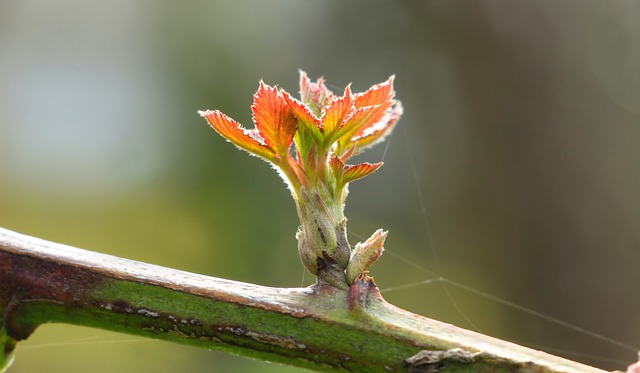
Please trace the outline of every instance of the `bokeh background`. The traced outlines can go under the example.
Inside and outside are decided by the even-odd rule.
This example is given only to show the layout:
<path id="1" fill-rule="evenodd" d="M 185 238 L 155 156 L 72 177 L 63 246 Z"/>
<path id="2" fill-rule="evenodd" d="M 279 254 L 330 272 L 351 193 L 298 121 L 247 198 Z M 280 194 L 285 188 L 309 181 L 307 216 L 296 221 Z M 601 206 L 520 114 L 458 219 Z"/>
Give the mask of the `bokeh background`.
<path id="1" fill-rule="evenodd" d="M 297 258 L 294 234 L 298 224 L 294 206 L 283 183 L 267 165 L 236 150 L 206 126 L 197 109 L 217 108 L 251 127 L 249 106 L 260 79 L 297 93 L 298 68 L 315 77 L 323 75 L 337 92 L 351 81 L 358 92 L 395 74 L 397 95 L 406 113 L 389 141 L 361 156 L 368 161 L 386 161 L 381 171 L 352 185 L 347 207 L 352 243 L 381 227 L 388 229 L 387 252 L 372 272 L 390 302 L 414 312 L 608 369 L 622 369 L 635 358 L 634 349 L 640 346 L 638 327 L 640 270 L 640 4 L 636 1 L 321 1 L 57 1 L 7 0 L 0 2 L 0 227 L 70 245 L 203 274 L 272 286 L 295 287 L 310 283 Z M 194 348 L 65 325 L 45 325 L 18 348 L 13 372 L 296 372 L 301 370 Z M 407 286 L 438 275 L 627 344 L 607 343 L 456 287 L 439 283 Z"/>

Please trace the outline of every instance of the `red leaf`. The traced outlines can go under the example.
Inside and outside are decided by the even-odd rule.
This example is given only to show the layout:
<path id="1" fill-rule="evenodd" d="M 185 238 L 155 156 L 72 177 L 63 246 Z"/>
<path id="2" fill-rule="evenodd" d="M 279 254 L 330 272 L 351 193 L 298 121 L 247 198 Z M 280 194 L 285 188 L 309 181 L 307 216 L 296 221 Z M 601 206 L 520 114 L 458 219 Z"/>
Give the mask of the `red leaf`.
<path id="1" fill-rule="evenodd" d="M 369 106 L 378 106 L 377 115 L 372 117 L 369 121 L 373 124 L 379 121 L 394 102 L 393 98 L 395 94 L 393 87 L 394 76 L 391 76 L 387 81 L 373 86 L 370 89 L 363 93 L 356 95 L 355 99 L 357 108 Z"/>
<path id="2" fill-rule="evenodd" d="M 329 104 L 322 118 L 324 133 L 327 138 L 331 138 L 334 133 L 343 125 L 344 121 L 355 109 L 350 87 L 347 87 L 343 96 L 339 98 L 334 98 Z"/>
<path id="3" fill-rule="evenodd" d="M 348 165 L 344 167 L 343 171 L 342 182 L 346 184 L 347 183 L 351 182 L 364 177 L 372 173 L 382 166 L 383 162 L 379 162 L 374 164 L 368 163 L 363 163 L 355 165 Z"/>
<path id="4" fill-rule="evenodd" d="M 355 165 L 345 165 L 343 161 L 337 156 L 335 156 L 330 159 L 329 163 L 337 182 L 340 185 L 345 185 L 348 183 L 364 177 L 372 173 L 382 166 L 382 162 L 373 164 L 369 163 L 363 163 Z"/>
<path id="5" fill-rule="evenodd" d="M 300 71 L 300 93 L 302 102 L 310 108 L 310 109 L 316 116 L 320 116 L 327 104 L 336 96 L 325 86 L 323 78 L 319 78 L 316 83 L 311 82 L 305 72 Z"/>
<path id="6" fill-rule="evenodd" d="M 249 152 L 264 158 L 270 161 L 274 161 L 276 157 L 273 150 L 262 140 L 256 130 L 248 130 L 242 127 L 242 125 L 219 111 L 205 110 L 198 113 L 207 120 L 211 127 L 215 129 L 219 134 L 238 147 Z"/>
<path id="7" fill-rule="evenodd" d="M 337 151 L 340 155 L 348 148 L 352 147 L 352 140 L 357 133 L 360 132 L 361 127 L 368 125 L 372 117 L 377 114 L 378 106 L 369 106 L 356 109 L 350 113 L 342 127 L 338 130 L 337 136 L 339 143 Z"/>
<path id="8" fill-rule="evenodd" d="M 370 106 L 377 106 L 376 110 L 372 111 L 370 117 L 366 119 L 366 122 L 360 124 L 358 130 L 351 137 L 364 137 L 365 133 L 369 135 L 373 132 L 377 132 L 384 129 L 392 118 L 388 117 L 393 114 L 390 113 L 395 102 L 393 98 L 395 94 L 393 87 L 394 76 L 391 76 L 387 81 L 373 86 L 367 91 L 356 96 L 356 107 L 360 108 Z M 397 118 L 401 114 L 401 110 L 395 110 L 398 113 Z M 393 123 L 394 125 L 398 118 L 394 119 Z M 375 130 L 370 129 L 375 126 Z"/>
<path id="9" fill-rule="evenodd" d="M 294 136 L 297 129 L 297 122 L 293 112 L 285 100 L 283 96 L 276 87 L 271 87 L 260 81 L 260 86 L 254 97 L 254 102 L 252 106 L 253 119 L 260 134 L 264 140 L 267 146 L 273 149 L 280 158 L 284 158 L 289 154 L 289 150 Z"/>
<path id="10" fill-rule="evenodd" d="M 321 130 L 321 122 L 311 111 L 308 106 L 294 98 L 286 92 L 283 91 L 283 95 L 285 100 L 298 120 L 299 125 L 300 124 L 311 133 L 316 140 L 316 142 L 320 143 L 324 137 Z"/>
<path id="11" fill-rule="evenodd" d="M 338 157 L 335 156 L 330 159 L 329 164 L 339 184 L 340 183 L 341 183 L 342 176 L 345 165 L 342 160 Z"/>
<path id="12" fill-rule="evenodd" d="M 351 140 L 351 142 L 356 144 L 357 149 L 360 150 L 374 145 L 384 140 L 385 137 L 390 133 L 397 123 L 403 111 L 401 104 L 398 100 L 391 112 L 387 113 L 376 123 L 356 132 L 357 134 Z"/>

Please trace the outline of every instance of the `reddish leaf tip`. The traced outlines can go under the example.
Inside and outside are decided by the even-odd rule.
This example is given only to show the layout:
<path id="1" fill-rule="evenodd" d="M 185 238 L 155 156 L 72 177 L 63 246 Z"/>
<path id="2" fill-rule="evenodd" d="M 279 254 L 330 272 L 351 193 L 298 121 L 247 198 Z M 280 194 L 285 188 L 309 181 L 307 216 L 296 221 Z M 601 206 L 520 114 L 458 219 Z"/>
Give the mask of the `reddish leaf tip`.
<path id="1" fill-rule="evenodd" d="M 215 111 L 208 109 L 206 110 L 199 110 L 197 111 L 200 116 L 205 118 L 210 115 L 214 113 Z"/>

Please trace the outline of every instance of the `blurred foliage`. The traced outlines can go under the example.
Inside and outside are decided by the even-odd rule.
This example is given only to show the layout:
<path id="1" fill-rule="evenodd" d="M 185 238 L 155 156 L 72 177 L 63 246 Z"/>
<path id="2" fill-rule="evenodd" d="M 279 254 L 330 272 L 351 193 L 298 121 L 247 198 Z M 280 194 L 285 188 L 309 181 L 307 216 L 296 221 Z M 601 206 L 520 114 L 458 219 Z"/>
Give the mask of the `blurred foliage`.
<path id="1" fill-rule="evenodd" d="M 0 2 L 0 226 L 66 244 L 209 275 L 274 286 L 300 286 L 302 275 L 294 235 L 298 221 L 288 191 L 268 165 L 237 151 L 206 126 L 196 109 L 219 109 L 249 126 L 251 97 L 261 79 L 295 92 L 299 68 L 340 88 L 352 81 L 357 92 L 396 73 L 396 89 L 406 113 L 388 143 L 364 154 L 362 159 L 387 163 L 379 172 L 352 186 L 346 209 L 353 243 L 380 227 L 390 230 L 385 254 L 372 273 L 383 290 L 432 278 L 423 269 L 638 347 L 637 327 L 640 244 L 640 168 L 640 7 L 636 1 L 424 1 L 404 2 L 360 1 L 283 1 L 99 2 L 20 0 Z M 44 326 L 18 348 L 13 372 L 175 372 L 298 371 L 291 368 L 191 348 L 64 325 Z M 504 339 L 531 345 L 608 369 L 622 368 L 635 354 L 452 287 L 433 284 L 387 292 L 386 299 L 400 307 Z"/>

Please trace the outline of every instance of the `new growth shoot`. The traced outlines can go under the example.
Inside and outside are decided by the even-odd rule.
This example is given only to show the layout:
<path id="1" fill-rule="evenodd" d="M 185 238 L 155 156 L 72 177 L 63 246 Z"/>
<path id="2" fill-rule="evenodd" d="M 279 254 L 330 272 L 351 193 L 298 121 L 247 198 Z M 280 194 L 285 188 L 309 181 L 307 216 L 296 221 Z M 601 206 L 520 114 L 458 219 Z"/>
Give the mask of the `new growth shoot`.
<path id="1" fill-rule="evenodd" d="M 364 93 L 352 93 L 349 85 L 340 97 L 326 87 L 322 78 L 312 83 L 305 73 L 300 72 L 300 101 L 282 89 L 260 83 L 251 108 L 256 128 L 248 129 L 218 110 L 208 110 L 199 112 L 218 133 L 239 148 L 270 162 L 278 171 L 290 188 L 301 223 L 297 233 L 299 256 L 305 267 L 318 278 L 318 283 L 326 283 L 345 290 L 380 257 L 387 232 L 378 229 L 368 240 L 351 247 L 347 239 L 344 211 L 349 183 L 366 176 L 377 170 L 383 163 L 370 163 L 348 164 L 349 159 L 383 140 L 392 130 L 402 114 L 402 108 L 399 101 L 394 100 L 393 75 L 385 82 L 373 86 Z"/>

